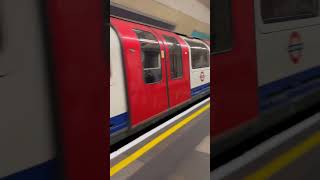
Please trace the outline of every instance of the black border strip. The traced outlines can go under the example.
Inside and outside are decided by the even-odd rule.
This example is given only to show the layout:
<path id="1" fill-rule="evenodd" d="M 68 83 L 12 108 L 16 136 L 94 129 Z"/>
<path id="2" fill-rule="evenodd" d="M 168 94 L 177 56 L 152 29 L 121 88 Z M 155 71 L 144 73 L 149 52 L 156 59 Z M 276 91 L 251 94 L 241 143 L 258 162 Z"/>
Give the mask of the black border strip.
<path id="1" fill-rule="evenodd" d="M 53 128 L 53 140 L 54 144 L 55 156 L 54 160 L 56 161 L 56 165 L 55 169 L 56 177 L 62 179 L 60 180 L 65 180 L 64 161 L 64 154 L 62 142 L 62 137 L 63 137 L 59 121 L 60 116 L 58 108 L 58 104 L 57 83 L 55 77 L 55 67 L 52 49 L 52 37 L 50 31 L 50 20 L 48 12 L 48 2 L 41 0 L 37 0 L 37 3 L 40 10 L 39 10 L 38 14 L 40 17 L 42 42 L 44 51 L 44 55 L 45 61 L 44 60 L 46 76 L 47 80 L 46 85 L 48 88 L 48 94 L 49 98 L 48 98 L 50 105 L 49 107 L 51 111 L 51 124 Z"/>
<path id="2" fill-rule="evenodd" d="M 175 25 L 169 23 L 153 18 L 149 16 L 143 15 L 136 12 L 131 11 L 127 9 L 117 6 L 113 4 L 110 4 L 110 15 L 121 18 L 123 18 L 134 21 L 141 22 L 141 23 L 157 27 L 171 31 L 174 31 L 175 27 Z"/>

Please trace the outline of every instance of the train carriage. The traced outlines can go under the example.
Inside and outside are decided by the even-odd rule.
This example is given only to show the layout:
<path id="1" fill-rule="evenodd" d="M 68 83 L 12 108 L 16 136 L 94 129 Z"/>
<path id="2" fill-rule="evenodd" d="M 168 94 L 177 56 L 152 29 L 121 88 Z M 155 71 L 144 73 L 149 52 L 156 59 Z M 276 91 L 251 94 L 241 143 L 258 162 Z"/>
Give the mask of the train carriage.
<path id="1" fill-rule="evenodd" d="M 106 51 L 103 46 L 105 35 L 103 29 L 102 1 L 76 0 L 47 0 L 43 1 L 33 0 L 24 1 L 14 0 L 0 0 L 0 127 L 0 180 L 48 180 L 67 179 L 71 180 L 94 179 L 107 179 L 109 175 L 106 169 L 108 163 L 105 159 L 109 144 L 106 140 L 106 116 L 108 104 L 106 100 L 108 88 L 105 83 L 108 79 L 106 73 L 107 68 Z"/>
<path id="2" fill-rule="evenodd" d="M 196 39 L 179 35 L 173 32 L 150 26 L 114 17 L 111 17 L 110 38 L 110 62 L 111 66 L 110 83 L 110 113 L 111 145 L 130 135 L 188 105 L 204 97 L 209 95 L 210 71 L 209 53 L 210 51 L 209 46 L 203 41 Z"/>
<path id="3" fill-rule="evenodd" d="M 215 108 L 212 115 L 213 119 L 211 129 L 214 154 L 217 155 L 253 136 L 283 121 L 297 113 L 305 110 L 320 102 L 320 74 L 317 43 L 319 43 L 319 0 L 265 0 L 225 1 L 213 0 L 213 58 L 212 62 L 215 68 L 213 72 Z"/>

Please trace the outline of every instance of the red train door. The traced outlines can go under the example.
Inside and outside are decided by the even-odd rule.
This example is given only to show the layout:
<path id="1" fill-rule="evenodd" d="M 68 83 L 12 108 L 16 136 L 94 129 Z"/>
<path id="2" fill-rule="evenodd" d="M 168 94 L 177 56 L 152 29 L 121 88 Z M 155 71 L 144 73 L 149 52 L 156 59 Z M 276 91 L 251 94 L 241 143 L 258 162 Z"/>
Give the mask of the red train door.
<path id="1" fill-rule="evenodd" d="M 211 135 L 217 136 L 233 129 L 239 128 L 257 117 L 258 113 L 257 79 L 255 38 L 253 0 L 237 1 L 225 0 L 227 1 L 213 0 L 213 33 L 214 31 L 213 47 L 212 66 L 215 67 L 211 74 L 213 82 L 213 102 L 214 106 L 211 125 Z"/>
<path id="2" fill-rule="evenodd" d="M 159 39 L 161 39 L 165 46 L 165 61 L 167 73 L 168 82 L 167 82 L 169 98 L 169 106 L 172 107 L 176 106 L 182 103 L 187 100 L 191 97 L 190 88 L 189 55 L 187 46 L 184 41 L 177 35 L 173 33 L 160 30 L 152 28 L 157 34 Z"/>
<path id="3" fill-rule="evenodd" d="M 123 58 L 125 70 L 128 99 L 128 106 L 131 123 L 132 126 L 137 125 L 158 114 L 168 109 L 167 83 L 164 54 L 164 44 L 158 39 L 156 34 L 149 28 L 145 26 L 121 20 L 114 18 L 110 18 L 111 23 L 116 30 L 120 38 L 122 44 Z"/>

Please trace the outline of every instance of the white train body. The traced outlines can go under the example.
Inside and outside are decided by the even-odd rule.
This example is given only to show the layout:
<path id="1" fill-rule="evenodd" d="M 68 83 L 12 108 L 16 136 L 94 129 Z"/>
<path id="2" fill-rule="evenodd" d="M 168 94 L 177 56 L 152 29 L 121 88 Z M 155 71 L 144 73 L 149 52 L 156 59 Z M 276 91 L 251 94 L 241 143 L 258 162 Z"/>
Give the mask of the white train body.
<path id="1" fill-rule="evenodd" d="M 319 29 L 320 31 L 320 16 L 308 17 L 299 16 L 295 17 L 280 17 L 281 12 L 284 14 L 296 9 L 292 7 L 279 4 L 278 14 L 262 6 L 263 0 L 255 0 L 255 13 L 257 60 L 258 80 L 258 84 L 260 91 L 260 106 L 263 110 L 269 107 L 274 107 L 278 105 L 288 103 L 295 98 L 305 96 L 317 88 L 315 80 L 320 78 L 320 62 L 318 58 L 319 51 L 318 45 L 320 42 Z M 320 14 L 318 5 L 308 7 L 317 11 L 316 14 Z M 278 18 L 269 18 L 278 15 Z"/>
<path id="2" fill-rule="evenodd" d="M 117 130 L 127 126 L 128 121 L 127 108 L 126 95 L 125 84 L 124 67 L 122 59 L 122 50 L 119 38 L 115 31 L 111 26 L 110 29 L 110 114 L 111 124 L 116 123 L 118 125 L 112 129 L 111 128 L 111 133 L 115 132 Z M 115 121 L 119 121 L 118 122 L 113 122 Z"/>
<path id="3" fill-rule="evenodd" d="M 41 28 L 38 4 L 36 0 L 26 1 L 19 1 L 5 0 L 1 2 L 2 23 L 0 28 L 4 28 L 1 35 L 5 38 L 0 40 L 2 45 L 0 49 L 0 131 L 0 179 L 24 179 L 28 177 L 36 179 L 40 177 L 49 179 L 53 174 L 49 174 L 54 166 L 55 152 L 52 123 L 52 114 L 49 101 L 48 86 L 45 60 L 44 47 Z"/>
<path id="4" fill-rule="evenodd" d="M 310 18 L 266 24 L 263 23 L 260 0 L 255 0 L 256 26 L 257 57 L 259 86 L 262 86 L 275 81 L 282 79 L 318 66 L 320 65 L 320 62 L 318 58 L 319 50 L 318 45 L 320 42 L 319 29 L 320 31 L 320 17 Z M 290 44 L 290 38 L 295 31 L 301 36 L 301 57 L 297 63 L 293 62 L 288 51 Z"/>
<path id="5" fill-rule="evenodd" d="M 200 89 L 200 91 L 203 89 L 209 88 L 210 82 L 210 57 L 209 53 L 207 57 L 208 59 L 209 67 L 198 68 L 194 68 L 192 64 L 192 51 L 190 46 L 187 42 L 188 46 L 189 52 L 190 73 L 190 87 L 193 94 L 196 94 Z M 196 39 L 192 39 L 182 36 L 181 37 L 186 41 L 190 41 L 201 44 L 207 48 L 207 49 L 211 49 L 210 48 L 207 44 L 200 40 Z"/>

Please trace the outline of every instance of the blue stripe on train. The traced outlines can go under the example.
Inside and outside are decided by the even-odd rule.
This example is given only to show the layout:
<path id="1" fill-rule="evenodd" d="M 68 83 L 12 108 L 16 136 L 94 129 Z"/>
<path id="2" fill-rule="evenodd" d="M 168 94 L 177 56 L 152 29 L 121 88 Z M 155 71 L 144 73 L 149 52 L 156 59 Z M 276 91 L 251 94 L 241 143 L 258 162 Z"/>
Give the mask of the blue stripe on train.
<path id="1" fill-rule="evenodd" d="M 127 112 L 126 112 L 124 113 L 123 113 L 119 115 L 112 117 L 111 118 L 110 125 L 111 125 L 110 127 L 110 131 L 112 135 L 114 133 L 129 126 L 129 117 Z"/>
<path id="2" fill-rule="evenodd" d="M 43 163 L 28 169 L 21 171 L 9 176 L 2 178 L 2 180 L 46 180 L 53 180 L 62 179 L 60 178 L 59 178 L 57 170 L 57 164 L 56 160 L 50 160 L 48 161 Z"/>
<path id="3" fill-rule="evenodd" d="M 320 90 L 320 66 L 313 68 L 282 79 L 276 81 L 265 85 L 260 87 L 259 90 L 260 108 L 262 111 L 266 110 L 275 106 L 289 104 L 291 98 L 303 95 L 303 94 L 317 90 Z M 315 80 L 318 78 L 318 81 Z"/>
<path id="4" fill-rule="evenodd" d="M 126 112 L 119 115 L 112 117 L 111 118 L 110 125 L 110 130 L 111 134 L 112 134 L 118 131 L 128 127 L 129 125 L 129 116 L 127 112 Z M 191 95 L 194 96 L 202 93 L 205 92 L 210 89 L 210 83 L 209 83 L 202 85 L 192 89 L 191 91 Z"/>
<path id="5" fill-rule="evenodd" d="M 191 90 L 191 95 L 194 96 L 202 93 L 205 92 L 210 89 L 210 83 L 208 83 L 194 88 L 192 89 Z"/>

